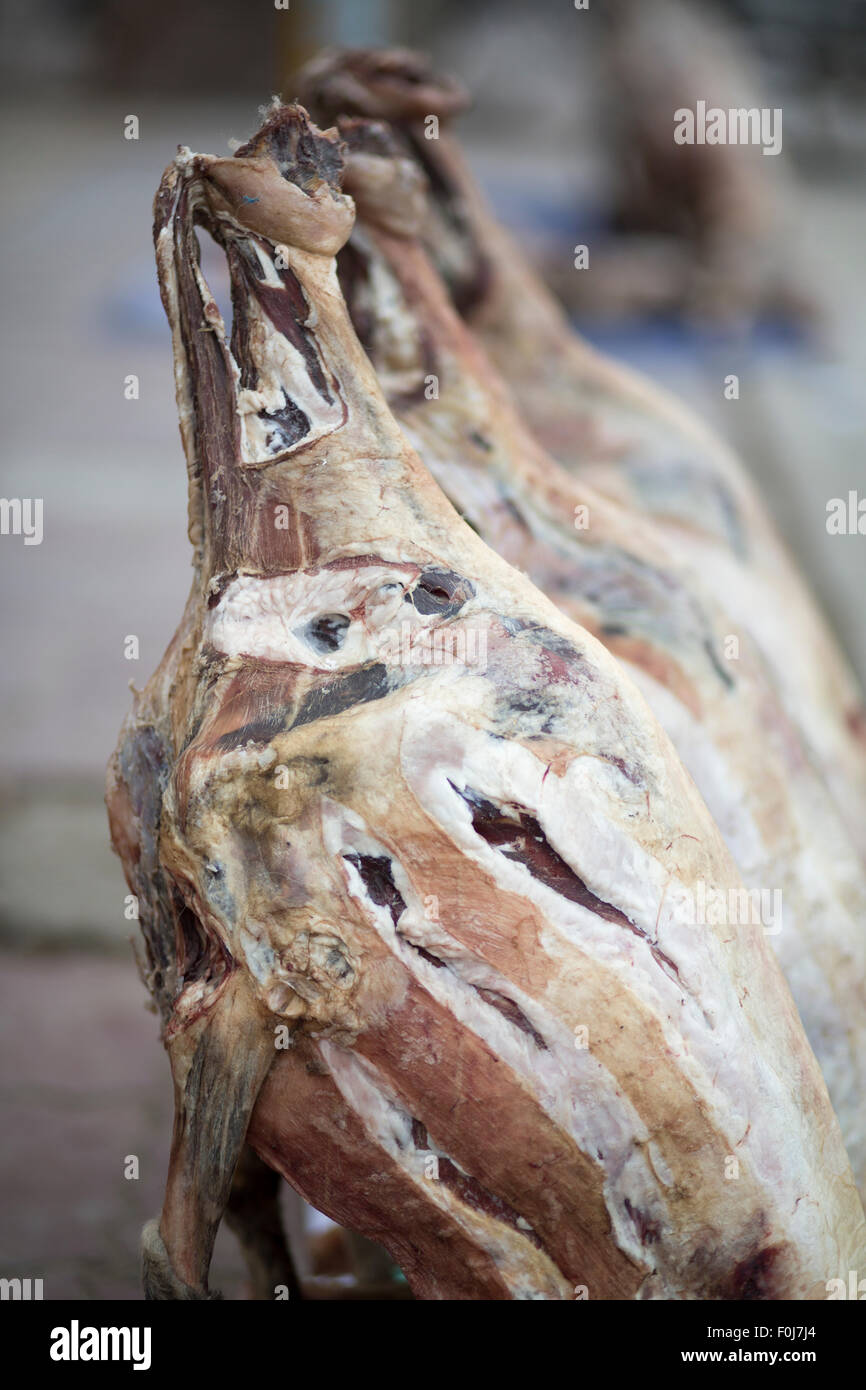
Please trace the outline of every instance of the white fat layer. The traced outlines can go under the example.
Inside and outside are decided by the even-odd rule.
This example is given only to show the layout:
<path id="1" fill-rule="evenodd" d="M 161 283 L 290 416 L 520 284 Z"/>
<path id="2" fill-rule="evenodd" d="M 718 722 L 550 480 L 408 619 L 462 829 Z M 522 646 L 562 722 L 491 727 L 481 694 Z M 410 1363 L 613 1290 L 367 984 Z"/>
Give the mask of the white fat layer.
<path id="1" fill-rule="evenodd" d="M 242 462 L 249 464 L 266 463 L 327 437 L 345 423 L 346 411 L 337 380 L 317 347 L 322 373 L 332 398 L 329 404 L 312 380 L 306 359 L 285 336 L 277 331 L 253 295 L 248 295 L 246 309 L 249 325 L 249 341 L 258 376 L 257 389 L 242 388 L 240 368 L 232 353 L 223 316 L 198 264 L 193 262 L 192 270 L 207 317 L 208 329 L 218 333 L 223 340 L 233 380 L 240 423 Z M 195 460 L 194 413 L 185 351 L 181 335 L 173 236 L 171 226 L 162 229 L 157 242 L 157 256 L 170 302 L 174 354 L 176 394 L 185 453 L 190 464 Z M 310 426 L 301 439 L 287 446 L 277 422 L 260 417 L 282 411 L 290 401 L 306 415 Z M 257 241 L 251 242 L 263 272 L 264 283 L 282 288 L 282 280 L 270 255 Z M 314 327 L 318 318 L 314 306 L 309 305 L 305 326 Z M 237 233 L 234 221 L 223 216 L 227 237 Z"/>
<path id="2" fill-rule="evenodd" d="M 666 688 L 636 665 L 622 660 L 622 665 L 638 688 L 671 740 L 702 795 L 740 870 L 747 882 L 756 874 L 762 874 L 766 867 L 766 850 L 758 828 L 748 810 L 747 789 L 732 774 L 731 760 L 722 756 L 708 735 L 706 726 L 695 718 L 683 703 Z M 768 886 L 767 879 L 762 879 L 761 886 Z"/>
<path id="3" fill-rule="evenodd" d="M 237 407 L 241 425 L 241 456 L 245 463 L 267 463 L 279 455 L 290 455 L 295 449 L 308 446 L 326 437 L 343 425 L 346 411 L 335 378 L 323 365 L 323 373 L 332 397 L 330 405 L 322 396 L 311 377 L 309 367 L 303 355 L 284 335 L 278 333 L 257 300 L 250 294 L 246 308 L 249 324 L 249 341 L 258 376 L 257 389 L 239 388 L 237 392 Z M 287 445 L 276 422 L 262 417 L 265 413 L 272 415 L 284 409 L 290 400 L 309 420 L 309 428 L 297 442 Z"/>
<path id="4" fill-rule="evenodd" d="M 864 817 L 853 793 L 857 782 L 849 774 L 853 741 L 841 724 L 839 703 L 828 697 L 826 673 L 814 653 L 823 649 L 823 634 L 809 628 L 800 609 L 798 616 L 797 638 L 793 640 L 789 610 L 781 611 L 775 572 L 769 579 L 721 547 L 695 540 L 688 532 L 676 532 L 675 541 L 712 590 L 724 595 L 725 609 L 743 631 L 750 633 L 772 667 L 774 678 L 788 712 L 815 757 L 848 824 L 860 828 Z"/>
<path id="5" fill-rule="evenodd" d="M 554 557 L 573 568 L 574 540 L 563 520 L 561 508 L 549 509 L 547 498 L 526 486 L 519 477 L 501 476 L 487 458 L 472 468 L 462 453 L 465 419 L 486 421 L 485 430 L 496 441 L 496 431 L 488 417 L 490 398 L 471 377 L 461 375 L 454 383 L 448 382 L 442 389 L 444 407 L 454 389 L 461 392 L 462 407 L 450 432 L 443 427 L 447 419 L 444 410 L 432 421 L 421 411 L 400 422 L 404 433 L 458 511 L 478 525 L 485 540 L 504 558 L 517 565 L 529 564 L 529 577 L 542 589 L 547 589 L 543 574 L 537 573 L 527 550 L 525 536 L 517 526 L 507 504 L 513 501 L 532 537 L 545 551 L 543 563 Z"/>
<path id="6" fill-rule="evenodd" d="M 782 964 L 808 1038 L 819 1060 L 856 1175 L 866 1165 L 866 1117 L 861 1100 L 866 1073 L 866 1023 L 861 1000 L 855 1002 L 828 956 L 826 944 L 832 941 L 856 980 L 866 980 L 866 938 L 848 902 L 859 907 L 861 920 L 866 913 L 861 870 L 850 850 L 850 843 L 828 804 L 827 793 L 809 769 L 803 769 L 800 779 L 789 778 L 787 806 L 790 814 L 781 846 L 766 844 L 748 810 L 747 788 L 733 779 L 730 765 L 721 757 L 703 727 L 671 693 L 638 668 L 623 662 L 691 773 L 727 843 L 747 886 L 760 890 L 779 887 L 785 906 L 783 930 L 768 937 Z"/>
<path id="7" fill-rule="evenodd" d="M 507 496 L 497 475 L 487 463 L 479 467 L 469 468 L 459 452 L 463 442 L 458 438 L 454 442 L 438 428 L 429 427 L 423 413 L 400 423 L 407 438 L 457 510 L 481 530 L 485 540 L 504 558 L 513 563 L 520 563 L 526 550 L 521 532 L 515 549 L 514 538 L 514 519 L 507 507 Z M 541 529 L 537 523 L 536 508 L 520 495 L 521 514 L 536 536 Z"/>
<path id="8" fill-rule="evenodd" d="M 484 1249 L 502 1276 L 514 1298 L 524 1300 L 562 1299 L 570 1296 L 570 1286 L 550 1260 L 528 1242 L 525 1236 L 495 1218 L 480 1215 L 464 1203 L 441 1182 L 424 1176 L 424 1160 L 433 1149 L 419 1151 L 413 1144 L 411 1118 L 399 1104 L 384 1079 L 368 1061 L 357 1054 L 324 1039 L 318 1045 L 344 1100 L 357 1116 L 370 1136 L 414 1183 L 425 1202 L 432 1203 L 455 1220 L 468 1236 Z"/>
<path id="9" fill-rule="evenodd" d="M 389 665 L 422 665 L 426 649 L 433 642 L 431 661 L 440 669 L 448 666 L 460 670 L 487 650 L 479 638 L 489 628 L 491 617 L 480 610 L 479 598 L 463 605 L 459 618 L 443 622 L 437 614 L 420 614 L 411 602 L 405 602 L 405 594 L 419 574 L 418 566 L 407 563 L 401 566 L 384 564 L 304 571 L 270 577 L 239 575 L 228 587 L 217 606 L 207 614 L 204 637 L 216 650 L 228 655 L 299 664 L 322 670 L 339 670 L 374 661 Z M 310 625 L 327 617 L 348 620 L 335 651 L 322 650 Z M 441 659 L 436 661 L 436 646 L 441 642 Z"/>
<path id="10" fill-rule="evenodd" d="M 331 855 L 358 853 L 389 858 L 394 880 L 407 906 L 395 929 L 388 909 L 374 904 L 353 864 L 346 862 L 350 892 L 361 903 L 382 939 L 438 1003 L 478 1037 L 527 1085 L 541 1108 L 605 1173 L 605 1197 L 619 1246 L 641 1264 L 647 1259 L 625 1204 L 649 1214 L 664 1231 L 671 1227 L 661 1183 L 671 1178 L 663 1164 L 654 1171 L 644 1148 L 649 1138 L 645 1125 L 612 1076 L 588 1049 L 576 1047 L 574 1034 L 539 1000 L 531 996 L 425 916 L 423 904 L 406 871 L 364 828 L 358 817 L 333 801 L 326 803 L 323 816 L 324 843 Z M 477 993 L 477 987 L 492 990 L 514 1002 L 546 1044 L 545 1050 Z M 408 942 L 422 946 L 448 963 L 444 970 L 425 960 Z"/>
<path id="11" fill-rule="evenodd" d="M 272 257 L 265 250 L 258 239 L 252 239 L 249 243 L 261 267 L 263 281 L 270 286 L 277 288 L 283 288 L 283 282 Z M 313 327 L 317 325 L 318 317 L 315 305 L 308 303 L 308 316 L 305 322 L 306 326 Z"/>
<path id="12" fill-rule="evenodd" d="M 410 622 L 415 608 L 403 601 L 405 591 L 418 573 L 417 568 L 369 565 L 280 575 L 268 578 L 241 575 L 232 582 L 207 618 L 206 641 L 229 656 L 243 655 L 266 660 L 290 661 L 329 670 L 356 664 L 376 657 L 377 641 L 388 627 L 403 618 Z M 338 650 L 328 653 L 315 648 L 305 628 L 317 619 L 329 615 L 351 618 Z"/>
<path id="13" fill-rule="evenodd" d="M 352 238 L 368 256 L 369 287 L 367 292 L 370 303 L 375 304 L 375 350 L 373 354 L 380 386 L 386 398 L 414 391 L 425 373 L 415 315 L 408 310 L 400 284 L 381 256 L 377 254 L 363 228 L 356 225 Z"/>
<path id="14" fill-rule="evenodd" d="M 445 701 L 433 711 L 426 699 L 404 704 L 401 760 L 404 780 L 428 815 L 436 820 L 467 860 L 476 862 L 505 890 L 532 901 L 550 924 L 538 942 L 551 960 L 550 978 L 564 975 L 575 966 L 575 950 L 606 963 L 621 976 L 623 997 L 636 996 L 656 1015 L 670 1049 L 719 1130 L 765 1186 L 767 1213 L 780 1237 L 790 1234 L 830 1276 L 839 1260 L 814 1187 L 813 1140 L 806 1134 L 786 1057 L 773 1056 L 774 1024 L 769 1018 L 763 1031 L 748 1025 L 729 974 L 730 964 L 713 932 L 682 926 L 669 909 L 682 887 L 632 836 L 633 826 L 616 822 L 623 781 L 615 768 L 595 757 L 576 758 L 563 776 L 544 776 L 544 764 L 514 741 L 505 743 L 467 725 Z M 538 1070 L 538 1051 L 529 1038 L 469 989 L 475 983 L 512 997 L 550 1048 L 542 1067 L 560 1068 L 545 1083 L 550 1107 L 576 1105 L 584 1130 L 575 1135 L 582 1148 L 600 1132 L 613 1145 L 623 1129 L 640 1140 L 639 1124 L 616 1095 L 610 1102 L 587 1054 L 564 1057 L 565 1044 L 542 1000 L 532 1000 L 464 954 L 456 943 L 442 951 L 442 926 L 427 927 L 407 871 L 394 869 L 395 881 L 412 911 L 400 920 L 401 934 L 452 960 L 453 981 L 427 963 L 394 930 L 389 913 L 371 903 L 357 874 L 347 865 L 347 877 L 375 927 L 431 994 L 444 989 L 443 1001 L 530 1082 Z M 513 803 L 526 808 L 538 821 L 550 843 L 597 896 L 614 904 L 647 932 L 678 965 L 682 988 L 659 967 L 645 944 L 622 924 L 608 922 L 562 897 L 485 843 L 472 828 L 470 810 L 448 781 L 502 804 Z M 633 1223 L 624 1216 L 625 1199 L 661 1222 L 664 1206 L 663 1179 L 647 1194 L 648 1166 L 641 1150 L 617 1172 L 604 1149 L 612 1224 L 623 1249 L 635 1249 Z M 339 825 L 325 846 L 333 853 L 365 845 L 356 820 L 341 829 Z M 832 1183 L 834 1145 L 826 1151 L 828 1182 Z M 574 1096 L 562 1082 L 562 1068 L 573 1080 Z M 386 852 L 371 838 L 368 852 Z M 267 961 L 253 959 L 266 974 Z"/>
<path id="15" fill-rule="evenodd" d="M 813 1146 L 786 1067 L 779 1067 L 772 1046 L 772 1019 L 760 1036 L 749 1026 L 733 982 L 723 942 L 711 929 L 687 926 L 680 916 L 683 887 L 616 822 L 605 782 L 614 774 L 591 758 L 575 759 L 562 777 L 548 776 L 530 752 L 461 725 L 458 740 L 453 717 L 415 701 L 408 709 L 402 746 L 402 770 L 420 803 L 468 858 L 475 860 L 505 888 L 535 902 L 551 925 L 540 942 L 556 964 L 568 967 L 575 947 L 621 972 L 623 991 L 635 993 L 656 1015 L 678 1065 L 700 1095 L 720 1133 L 729 1136 L 732 1150 L 747 1156 L 757 1176 L 775 1196 L 780 1221 L 788 1217 L 793 1234 L 832 1263 L 827 1225 L 816 1216 L 815 1203 L 802 1200 L 814 1185 Z M 626 929 L 568 901 L 487 845 L 473 830 L 470 810 L 448 784 L 468 785 L 490 801 L 523 805 L 538 821 L 550 844 L 599 898 L 618 907 L 677 964 L 680 985 L 655 963 L 648 946 Z M 736 931 L 760 932 L 761 928 L 735 927 Z"/>

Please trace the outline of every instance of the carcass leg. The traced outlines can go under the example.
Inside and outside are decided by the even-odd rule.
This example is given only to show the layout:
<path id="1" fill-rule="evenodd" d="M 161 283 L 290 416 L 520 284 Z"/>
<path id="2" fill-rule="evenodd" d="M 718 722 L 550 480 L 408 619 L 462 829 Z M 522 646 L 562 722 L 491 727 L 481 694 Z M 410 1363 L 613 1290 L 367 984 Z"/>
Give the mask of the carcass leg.
<path id="1" fill-rule="evenodd" d="M 206 1012 L 169 1036 L 167 1043 L 175 1090 L 175 1121 L 165 1196 L 160 1221 L 147 1223 L 142 1234 L 142 1276 L 146 1299 L 208 1299 L 215 1296 L 208 1291 L 207 1278 L 215 1237 L 230 1197 L 235 1169 L 244 1144 L 250 1115 L 274 1055 L 273 1030 L 240 971 L 232 973 Z"/>
<path id="2" fill-rule="evenodd" d="M 238 1162 L 225 1214 L 226 1223 L 238 1239 L 249 1271 L 254 1298 L 258 1300 L 273 1300 L 278 1287 L 285 1288 L 290 1300 L 303 1298 L 303 1294 L 284 1229 L 279 1204 L 281 1176 L 261 1160 L 251 1147 L 245 1144 Z"/>

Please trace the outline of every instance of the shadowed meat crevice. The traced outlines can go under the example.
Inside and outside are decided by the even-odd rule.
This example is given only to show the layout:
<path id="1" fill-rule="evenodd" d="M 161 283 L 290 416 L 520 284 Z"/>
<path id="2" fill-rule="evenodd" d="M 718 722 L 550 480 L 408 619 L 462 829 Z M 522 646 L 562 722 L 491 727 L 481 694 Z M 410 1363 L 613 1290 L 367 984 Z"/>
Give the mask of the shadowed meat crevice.
<path id="1" fill-rule="evenodd" d="M 519 1007 L 513 1000 L 497 991 L 478 986 L 473 986 L 480 997 L 489 1005 L 494 1008 L 522 1032 L 531 1038 L 534 1044 L 541 1050 L 548 1050 L 547 1044 L 542 1036 L 533 1026 Z"/>
<path id="2" fill-rule="evenodd" d="M 407 905 L 394 882 L 390 859 L 386 856 L 373 856 L 356 853 L 343 854 L 344 859 L 356 868 L 372 901 L 377 905 L 388 908 L 395 928 Z M 429 963 L 438 969 L 448 968 L 448 963 L 400 933 L 400 939 Z"/>
<path id="3" fill-rule="evenodd" d="M 679 972 L 676 965 L 641 928 L 634 923 L 620 910 L 596 896 L 549 843 L 539 823 L 527 812 L 516 806 L 499 807 L 470 788 L 461 789 L 449 780 L 449 784 L 470 809 L 473 829 L 483 840 L 509 860 L 523 865 L 532 876 L 567 899 L 585 908 L 598 917 L 626 928 L 646 943 L 655 961 L 668 975 L 679 983 Z"/>
<path id="4" fill-rule="evenodd" d="M 532 1244 L 550 1257 L 538 1235 L 510 1204 L 487 1189 L 475 1178 L 465 1173 L 450 1159 L 431 1146 L 426 1126 L 417 1117 L 412 1117 L 412 1141 L 416 1150 L 433 1154 L 437 1159 L 438 1181 L 474 1211 L 502 1222 L 523 1236 Z"/>
<path id="5" fill-rule="evenodd" d="M 272 412 L 264 411 L 259 412 L 259 418 L 271 422 L 274 428 L 267 436 L 266 445 L 269 450 L 275 451 L 290 448 L 304 438 L 310 431 L 310 417 L 289 398 L 281 409 Z"/>
<path id="6" fill-rule="evenodd" d="M 651 1245 L 660 1239 L 661 1229 L 659 1223 L 650 1218 L 645 1212 L 638 1208 L 634 1207 L 630 1200 L 626 1197 L 624 1203 L 625 1209 L 627 1214 L 634 1224 L 641 1242 L 644 1246 Z"/>
<path id="7" fill-rule="evenodd" d="M 394 927 L 407 906 L 395 884 L 392 876 L 390 859 L 386 856 L 374 856 L 357 853 L 343 854 L 344 859 L 353 865 L 359 874 L 370 898 L 378 906 L 383 906 L 389 909 Z"/>
<path id="8" fill-rule="evenodd" d="M 459 190 L 443 169 L 442 163 L 430 148 L 431 143 L 413 128 L 404 131 L 407 142 L 428 180 L 432 197 L 443 223 L 444 244 L 459 252 L 455 258 L 443 257 L 440 268 L 456 310 L 462 317 L 467 318 L 485 301 L 493 283 L 493 267 L 476 235 Z"/>
<path id="9" fill-rule="evenodd" d="M 401 934 L 401 940 L 429 963 L 438 969 L 445 969 L 449 968 L 446 962 L 425 948 L 412 941 L 406 936 Z"/>
<path id="10" fill-rule="evenodd" d="M 423 572 L 410 592 L 406 596 L 420 615 L 434 615 L 445 618 L 453 616 L 475 595 L 475 588 L 469 580 L 450 571 L 437 569 L 430 569 Z"/>
<path id="11" fill-rule="evenodd" d="M 231 958 L 223 945 L 206 930 L 199 916 L 185 901 L 177 887 L 173 886 L 171 892 L 172 912 L 175 919 L 178 991 L 194 983 L 202 983 L 213 986 L 224 977 L 231 963 Z"/>
<path id="12" fill-rule="evenodd" d="M 245 747 L 248 742 L 263 745 L 267 745 L 285 729 L 285 714 L 281 711 L 276 710 L 271 713 L 220 736 L 215 745 L 217 750 L 226 752 Z"/>
<path id="13" fill-rule="evenodd" d="M 384 698 L 418 675 L 417 671 L 395 671 L 380 663 L 370 663 L 321 679 L 301 695 L 294 716 L 286 709 L 274 709 L 243 725 L 222 735 L 216 740 L 215 747 L 222 752 L 244 747 L 248 742 L 267 744 L 278 735 L 307 724 L 339 714 L 356 706 Z"/>
<path id="14" fill-rule="evenodd" d="M 782 1252 L 779 1246 L 766 1246 L 751 1256 L 739 1262 L 731 1273 L 728 1285 L 722 1288 L 719 1297 L 726 1301 L 763 1301 L 778 1297 L 777 1273 Z"/>
<path id="15" fill-rule="evenodd" d="M 325 680 L 308 692 L 290 726 L 294 728 L 341 713 L 358 705 L 382 699 L 400 686 L 407 679 L 411 679 L 411 674 L 401 678 L 402 673 L 391 672 L 384 663 L 371 663 Z"/>
<path id="16" fill-rule="evenodd" d="M 349 240 L 337 254 L 337 270 L 339 283 L 354 329 L 363 348 L 369 355 L 373 346 L 375 321 L 370 301 L 370 258 L 354 240 Z"/>
<path id="17" fill-rule="evenodd" d="M 371 856 L 351 852 L 342 856 L 356 868 L 372 901 L 377 905 L 387 907 L 395 927 L 407 905 L 392 879 L 391 862 L 387 856 Z M 547 1050 L 547 1044 L 513 1000 L 495 990 L 473 985 L 472 987 L 484 1002 L 495 1009 L 513 1025 L 529 1037 L 540 1050 Z M 401 934 L 402 940 L 437 969 L 451 969 L 450 963 Z"/>
<path id="18" fill-rule="evenodd" d="M 296 349 L 302 358 L 311 382 L 324 402 L 330 405 L 333 401 L 315 342 L 307 326 L 312 312 L 299 281 L 290 268 L 274 265 L 282 284 L 274 285 L 263 280 L 261 262 L 253 247 L 258 245 L 266 261 L 271 259 L 272 248 L 267 241 L 250 233 L 245 238 L 237 234 L 224 245 L 231 275 L 233 312 L 232 353 L 241 371 L 241 385 L 253 389 L 258 388 L 258 372 L 253 354 L 248 305 L 251 298 L 255 298 L 275 329 Z M 217 240 L 218 232 L 209 228 Z"/>
<path id="19" fill-rule="evenodd" d="M 337 613 L 323 614 L 309 623 L 304 630 L 305 637 L 315 649 L 323 653 L 337 651 L 342 645 L 351 620 L 348 615 Z"/>

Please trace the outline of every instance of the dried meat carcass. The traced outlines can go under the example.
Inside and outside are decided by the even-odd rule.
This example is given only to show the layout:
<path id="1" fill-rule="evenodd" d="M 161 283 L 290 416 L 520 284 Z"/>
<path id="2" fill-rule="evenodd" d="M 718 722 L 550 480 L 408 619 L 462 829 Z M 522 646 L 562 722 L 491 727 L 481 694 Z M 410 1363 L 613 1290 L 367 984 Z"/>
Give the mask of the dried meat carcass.
<path id="1" fill-rule="evenodd" d="M 532 431 L 550 454 L 582 480 L 662 527 L 667 546 L 689 560 L 738 625 L 736 630 L 749 635 L 771 668 L 775 684 L 861 855 L 866 853 L 866 711 L 857 682 L 779 536 L 739 458 L 686 407 L 654 383 L 593 349 L 571 329 L 565 314 L 488 208 L 448 123 L 468 102 L 459 84 L 435 74 L 424 56 L 402 50 L 334 50 L 311 62 L 298 78 L 299 94 L 319 120 L 355 115 L 384 119 L 399 126 L 429 178 L 432 195 L 424 237 L 458 309 L 482 341 Z"/>
<path id="2" fill-rule="evenodd" d="M 290 107 L 232 160 L 179 152 L 156 198 L 156 245 L 162 292 L 174 339 L 177 398 L 189 469 L 195 576 L 181 625 L 158 671 L 137 699 L 108 774 L 112 835 L 139 903 L 147 973 L 161 1009 L 175 1089 L 175 1127 L 162 1219 L 145 1230 L 145 1285 L 151 1297 L 204 1298 L 213 1241 L 244 1141 L 320 1210 L 386 1245 L 419 1297 L 572 1299 L 578 1286 L 594 1297 L 822 1297 L 827 1279 L 863 1263 L 866 1223 L 822 1077 L 761 927 L 694 929 L 681 910 L 700 882 L 734 892 L 741 884 L 711 817 L 641 696 L 607 651 L 490 550 L 457 515 L 400 433 L 350 325 L 333 258 L 352 228 L 352 202 L 339 193 L 340 143 Z M 223 246 L 233 281 L 231 340 L 198 264 L 197 225 Z"/>
<path id="3" fill-rule="evenodd" d="M 358 215 L 351 238 L 338 255 L 338 268 L 350 313 L 391 407 L 423 461 L 455 506 L 481 537 L 610 649 L 635 680 L 699 787 L 751 893 L 739 904 L 739 915 L 762 915 L 825 1076 L 860 1188 L 866 1195 L 866 874 L 761 656 L 744 637 L 730 657 L 731 620 L 687 564 L 678 562 L 655 527 L 562 470 L 541 448 L 514 409 L 509 390 L 457 313 L 421 241 L 428 221 L 424 176 L 405 142 L 384 123 L 346 117 L 338 123 L 349 155 L 343 186 L 355 199 Z M 724 917 L 728 904 L 715 903 L 707 909 Z"/>

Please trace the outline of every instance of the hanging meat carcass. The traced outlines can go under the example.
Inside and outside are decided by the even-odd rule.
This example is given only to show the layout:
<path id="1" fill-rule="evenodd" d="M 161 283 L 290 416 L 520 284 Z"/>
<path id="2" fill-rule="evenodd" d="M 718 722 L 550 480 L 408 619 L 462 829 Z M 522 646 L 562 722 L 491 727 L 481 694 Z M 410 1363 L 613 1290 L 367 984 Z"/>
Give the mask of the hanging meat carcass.
<path id="1" fill-rule="evenodd" d="M 744 635 L 730 657 L 731 621 L 687 564 L 679 563 L 653 525 L 564 472 L 539 446 L 514 409 L 509 390 L 457 313 L 421 241 L 428 221 L 424 176 L 405 142 L 383 123 L 350 117 L 339 122 L 349 156 L 343 185 L 355 198 L 359 219 L 337 262 L 350 312 L 391 406 L 419 454 L 452 502 L 484 540 L 529 577 L 568 615 L 603 641 L 636 680 L 704 797 L 751 893 L 745 912 L 769 906 L 768 930 L 828 1085 L 862 1195 L 866 1193 L 866 880 L 863 866 L 765 663 Z"/>
<path id="2" fill-rule="evenodd" d="M 864 1262 L 866 1223 L 821 1075 L 761 926 L 695 928 L 687 909 L 701 885 L 736 893 L 741 884 L 714 823 L 643 699 L 606 650 L 481 542 L 445 499 L 401 434 L 354 335 L 337 282 L 334 256 L 351 231 L 353 204 L 338 191 L 340 143 L 289 107 L 232 160 L 179 152 L 157 194 L 155 232 L 162 295 L 173 333 L 178 404 L 188 467 L 195 576 L 184 616 L 160 668 L 136 700 L 108 774 L 112 837 L 140 906 L 144 970 L 160 1008 L 175 1088 L 175 1129 L 162 1218 L 144 1231 L 145 1288 L 151 1297 L 205 1298 L 211 1250 L 244 1141 L 319 1209 L 385 1245 L 421 1298 L 823 1297 L 827 1280 Z M 198 264 L 197 225 L 224 247 L 232 277 L 231 340 Z"/>
<path id="3" fill-rule="evenodd" d="M 534 434 L 554 458 L 584 481 L 663 529 L 667 546 L 692 564 L 744 633 L 749 634 L 769 665 L 802 741 L 825 781 L 862 856 L 866 853 L 866 710 L 856 681 L 737 456 L 681 403 L 647 379 L 599 353 L 572 330 L 562 310 L 488 208 L 449 125 L 468 100 L 459 84 L 435 74 L 422 54 L 387 50 L 333 50 L 314 60 L 298 77 L 299 94 L 317 118 L 331 121 L 348 114 L 385 119 L 399 127 L 428 176 L 432 193 L 424 238 L 458 308 L 483 343 Z"/>

